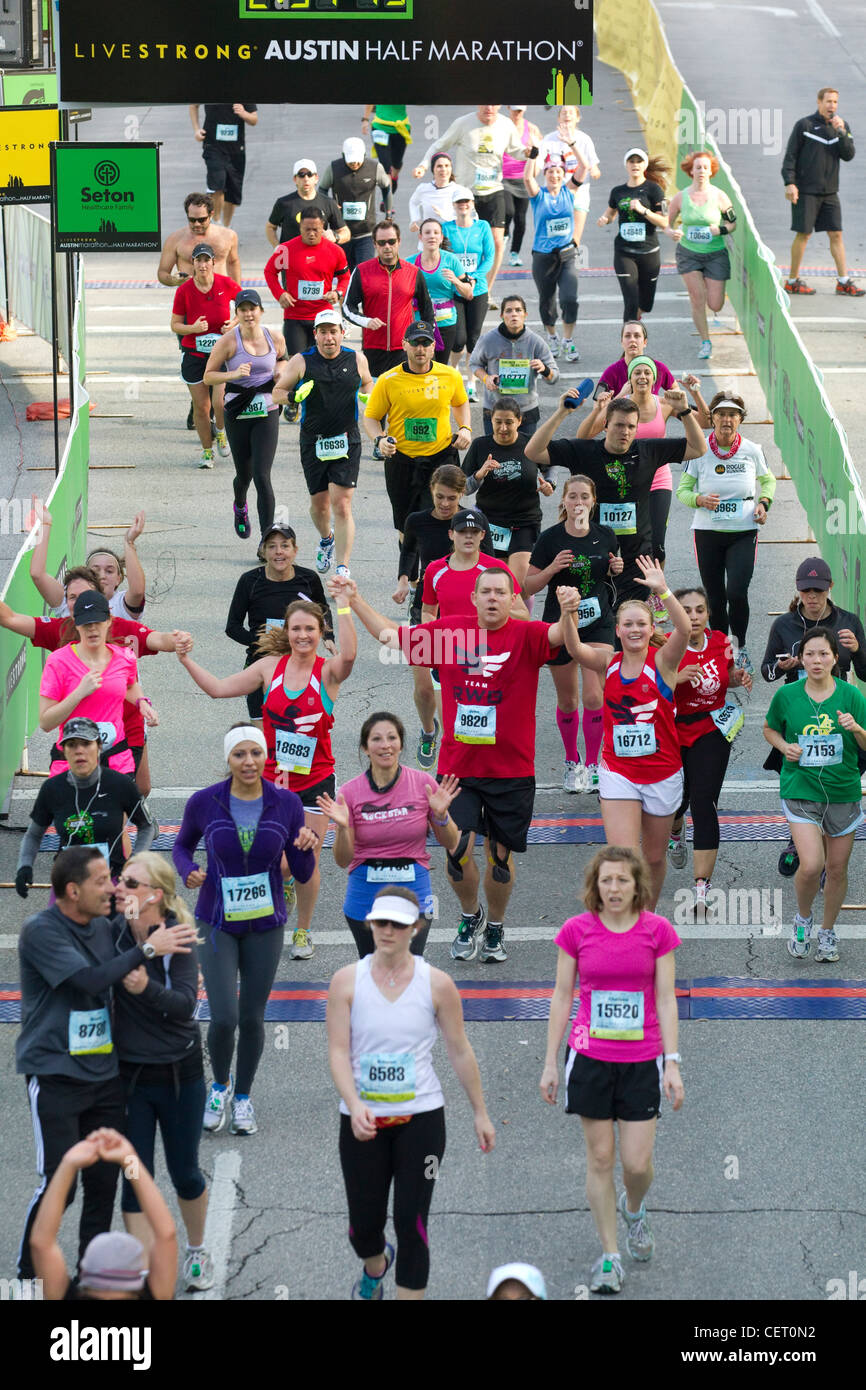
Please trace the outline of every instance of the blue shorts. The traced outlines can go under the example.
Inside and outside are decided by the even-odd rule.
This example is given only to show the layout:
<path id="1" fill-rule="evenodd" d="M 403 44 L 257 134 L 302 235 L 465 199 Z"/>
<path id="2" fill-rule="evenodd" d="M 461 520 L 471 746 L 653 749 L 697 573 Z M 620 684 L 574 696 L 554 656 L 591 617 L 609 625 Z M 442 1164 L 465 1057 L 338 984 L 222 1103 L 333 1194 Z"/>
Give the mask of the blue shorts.
<path id="1" fill-rule="evenodd" d="M 372 906 L 377 893 L 389 883 L 412 890 L 418 898 L 422 915 L 432 915 L 433 905 L 429 869 L 410 861 L 400 861 L 401 867 L 395 867 L 398 861 L 371 860 L 357 866 L 348 876 L 343 912 L 347 917 L 361 921 L 365 919 Z M 407 876 L 411 871 L 411 878 Z"/>

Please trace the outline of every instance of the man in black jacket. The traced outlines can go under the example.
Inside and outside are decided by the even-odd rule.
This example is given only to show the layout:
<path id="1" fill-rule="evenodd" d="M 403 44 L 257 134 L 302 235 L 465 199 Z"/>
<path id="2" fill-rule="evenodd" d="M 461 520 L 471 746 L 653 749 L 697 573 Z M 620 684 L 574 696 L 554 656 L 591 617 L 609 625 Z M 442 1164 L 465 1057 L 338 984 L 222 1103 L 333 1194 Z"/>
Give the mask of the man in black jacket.
<path id="1" fill-rule="evenodd" d="M 866 292 L 855 285 L 848 275 L 842 233 L 841 204 L 838 196 L 840 160 L 851 161 L 856 153 L 848 124 L 837 114 L 838 92 L 826 86 L 818 92 L 818 106 L 815 112 L 797 122 L 790 136 L 783 161 L 782 170 L 786 198 L 792 205 L 792 230 L 795 234 L 791 252 L 790 275 L 784 286 L 789 294 L 813 295 L 816 291 L 800 280 L 798 274 L 808 240 L 813 231 L 827 231 L 837 274 L 836 293 L 861 298 Z"/>

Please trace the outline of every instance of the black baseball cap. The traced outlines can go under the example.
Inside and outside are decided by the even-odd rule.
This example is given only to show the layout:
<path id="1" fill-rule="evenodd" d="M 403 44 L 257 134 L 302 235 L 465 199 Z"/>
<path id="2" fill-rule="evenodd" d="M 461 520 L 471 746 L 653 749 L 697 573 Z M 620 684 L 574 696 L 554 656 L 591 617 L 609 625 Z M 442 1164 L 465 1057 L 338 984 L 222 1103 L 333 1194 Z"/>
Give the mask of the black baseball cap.
<path id="1" fill-rule="evenodd" d="M 281 523 L 273 522 L 263 531 L 260 543 L 259 542 L 258 553 L 260 559 L 264 558 L 263 554 L 264 546 L 268 539 L 275 534 L 280 534 L 285 538 L 295 543 L 297 542 L 296 534 L 293 528 L 286 523 Z"/>
<path id="2" fill-rule="evenodd" d="M 215 261 L 215 253 L 213 247 L 209 244 L 205 242 L 196 244 L 191 256 L 191 261 L 201 256 L 206 256 Z"/>
<path id="3" fill-rule="evenodd" d="M 237 307 L 245 303 L 251 303 L 263 309 L 262 301 L 258 291 L 254 289 L 242 289 L 240 293 L 236 296 L 235 303 Z"/>
<path id="4" fill-rule="evenodd" d="M 73 611 L 73 621 L 77 625 L 107 621 L 111 618 L 110 610 L 108 601 L 102 593 L 94 590 L 88 590 L 80 594 L 76 600 Z"/>
<path id="5" fill-rule="evenodd" d="M 424 342 L 435 343 L 435 333 L 433 327 L 422 321 L 415 321 L 406 328 L 404 336 L 405 341 L 411 343 Z"/>
<path id="6" fill-rule="evenodd" d="M 93 720 L 83 717 L 78 717 L 67 720 L 61 737 L 58 741 L 59 746 L 72 739 L 78 739 L 90 742 L 101 742 L 99 728 Z"/>
<path id="7" fill-rule="evenodd" d="M 489 524 L 485 516 L 479 509 L 466 508 L 457 511 L 450 523 L 450 529 L 454 531 L 477 530 L 485 532 L 489 532 Z"/>
<path id="8" fill-rule="evenodd" d="M 819 557 L 809 557 L 801 563 L 796 574 L 796 588 L 801 591 L 810 590 L 828 590 L 832 582 L 832 575 L 829 565 Z"/>

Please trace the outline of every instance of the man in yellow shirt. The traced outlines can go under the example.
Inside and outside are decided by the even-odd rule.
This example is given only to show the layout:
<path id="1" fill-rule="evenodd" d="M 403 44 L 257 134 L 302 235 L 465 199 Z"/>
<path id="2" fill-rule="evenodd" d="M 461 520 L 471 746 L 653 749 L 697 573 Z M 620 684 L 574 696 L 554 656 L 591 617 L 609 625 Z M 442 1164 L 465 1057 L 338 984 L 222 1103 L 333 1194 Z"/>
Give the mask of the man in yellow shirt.
<path id="1" fill-rule="evenodd" d="M 471 441 L 470 410 L 464 382 L 458 370 L 434 361 L 434 329 L 428 324 L 417 320 L 408 326 L 402 345 L 408 361 L 380 375 L 369 397 L 363 421 L 366 433 L 377 446 L 384 460 L 386 487 L 392 507 L 393 522 L 401 540 L 406 517 L 412 512 L 433 506 L 428 481 L 440 464 L 459 464 L 458 450 L 465 450 Z M 456 435 L 452 432 L 451 413 L 458 427 Z"/>

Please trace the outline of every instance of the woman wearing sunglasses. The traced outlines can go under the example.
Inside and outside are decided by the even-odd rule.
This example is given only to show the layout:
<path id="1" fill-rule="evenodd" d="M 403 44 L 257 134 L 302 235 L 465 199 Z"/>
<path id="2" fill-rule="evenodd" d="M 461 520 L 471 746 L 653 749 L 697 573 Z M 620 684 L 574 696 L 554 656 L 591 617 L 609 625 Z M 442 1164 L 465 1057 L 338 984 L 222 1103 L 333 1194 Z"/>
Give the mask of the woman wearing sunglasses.
<path id="1" fill-rule="evenodd" d="M 125 1133 L 149 1173 L 153 1173 L 157 1126 L 161 1132 L 167 1165 L 187 1232 L 182 1286 L 187 1290 L 206 1290 L 213 1285 L 212 1259 L 203 1246 L 208 1190 L 197 1158 L 205 1089 L 200 1027 L 194 1016 L 198 992 L 198 963 L 194 948 L 196 931 L 191 914 L 177 892 L 176 877 L 169 863 L 159 854 L 147 851 L 130 857 L 121 875 L 117 898 L 123 909 L 112 921 L 118 954 L 140 944 L 148 957 L 114 988 L 114 1037 L 126 1101 Z M 121 1205 L 126 1230 L 149 1252 L 154 1235 L 132 1183 L 124 1175 Z M 156 958 L 166 928 L 186 927 L 189 953 Z"/>
<path id="2" fill-rule="evenodd" d="M 374 953 L 336 972 L 329 988 L 327 1023 L 331 1072 L 341 1097 L 340 1157 L 349 1207 L 351 1244 L 364 1265 L 350 1297 L 371 1302 L 384 1298 L 383 1277 L 395 1259 L 395 1249 L 385 1238 L 389 1193 L 393 1182 L 397 1299 L 423 1300 L 429 1273 L 428 1213 L 445 1146 L 444 1099 L 430 1056 L 440 1030 L 453 1067 L 472 1106 L 475 1130 L 482 1153 L 493 1150 L 496 1131 L 487 1113 L 477 1061 L 465 1033 L 460 997 L 452 979 L 410 951 L 413 937 L 422 924 L 418 899 L 410 890 L 388 885 L 378 893 L 365 919 L 373 937 Z"/>

